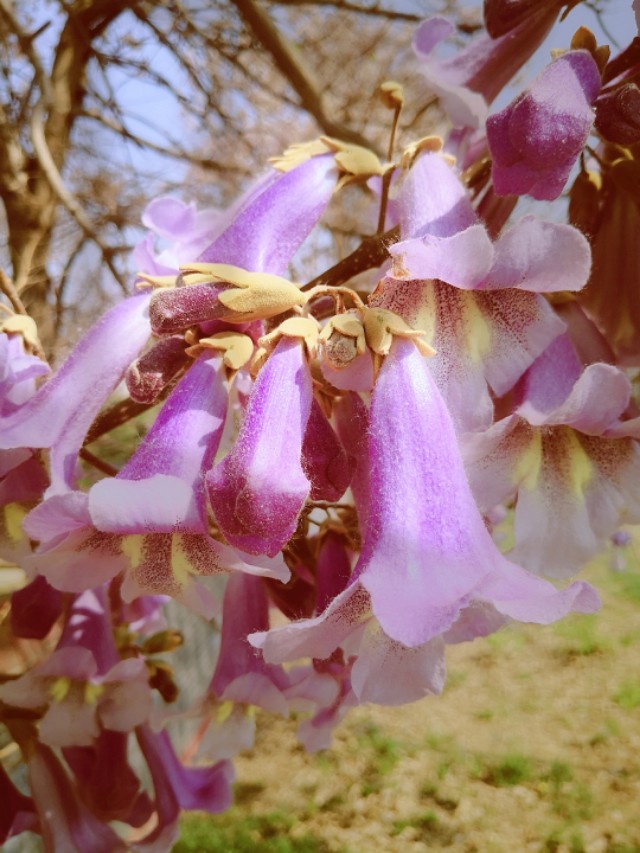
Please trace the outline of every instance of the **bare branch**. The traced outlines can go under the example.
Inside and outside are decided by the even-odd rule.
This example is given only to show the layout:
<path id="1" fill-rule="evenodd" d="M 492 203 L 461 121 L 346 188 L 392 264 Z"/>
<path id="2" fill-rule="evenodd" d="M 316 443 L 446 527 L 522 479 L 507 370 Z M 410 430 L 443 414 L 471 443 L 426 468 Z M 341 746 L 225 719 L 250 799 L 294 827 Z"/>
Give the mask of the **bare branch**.
<path id="1" fill-rule="evenodd" d="M 415 14 L 396 10 L 381 8 L 377 3 L 373 6 L 361 6 L 348 0 L 273 0 L 274 5 L 291 6 L 328 6 L 333 7 L 341 11 L 352 12 L 358 14 L 395 21 L 403 21 L 411 23 L 418 23 L 424 19 L 424 15 Z"/>
<path id="2" fill-rule="evenodd" d="M 28 313 L 11 278 L 0 268 L 0 289 L 8 299 L 15 312 L 19 314 L 27 315 Z"/>
<path id="3" fill-rule="evenodd" d="M 296 57 L 288 42 L 272 22 L 266 12 L 251 0 L 232 0 L 252 32 L 265 49 L 271 54 L 278 69 L 287 79 L 300 97 L 302 105 L 315 119 L 325 133 L 331 136 L 366 147 L 370 147 L 370 143 L 355 131 L 339 123 L 333 121 L 326 113 L 321 93 L 317 89 L 309 74 Z"/>

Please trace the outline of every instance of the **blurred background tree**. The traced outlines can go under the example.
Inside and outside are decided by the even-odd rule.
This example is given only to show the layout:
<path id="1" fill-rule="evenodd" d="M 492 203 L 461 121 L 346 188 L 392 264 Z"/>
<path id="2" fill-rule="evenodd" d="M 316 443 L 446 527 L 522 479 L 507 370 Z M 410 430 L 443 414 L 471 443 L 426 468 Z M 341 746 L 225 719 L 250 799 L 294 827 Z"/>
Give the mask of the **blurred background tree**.
<path id="1" fill-rule="evenodd" d="M 146 202 L 161 193 L 222 208 L 265 166 L 267 158 L 280 153 L 288 144 L 326 134 L 385 151 L 391 117 L 377 99 L 378 84 L 391 76 L 411 90 L 410 107 L 403 113 L 401 131 L 412 136 L 433 132 L 438 122 L 438 106 L 420 79 L 410 48 L 414 25 L 427 14 L 448 13 L 459 23 L 462 37 L 480 26 L 481 7 L 461 8 L 452 0 L 381 2 L 334 0 L 149 2 L 145 0 L 43 0 L 35 5 L 21 0 L 0 0 L 0 197 L 4 205 L 0 249 L 5 295 L 20 300 L 37 320 L 47 353 L 58 356 L 96 314 L 130 287 L 134 271 L 129 251 L 141 237 L 140 218 Z M 352 218 L 344 214 L 328 223 L 327 253 L 336 258 L 358 241 L 357 200 L 354 193 Z"/>

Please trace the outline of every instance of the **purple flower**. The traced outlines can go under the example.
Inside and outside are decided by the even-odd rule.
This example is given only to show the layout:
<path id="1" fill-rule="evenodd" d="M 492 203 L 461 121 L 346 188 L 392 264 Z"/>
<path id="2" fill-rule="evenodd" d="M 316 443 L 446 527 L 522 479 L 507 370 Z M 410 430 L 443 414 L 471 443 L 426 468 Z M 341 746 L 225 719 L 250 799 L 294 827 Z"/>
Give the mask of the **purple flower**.
<path id="1" fill-rule="evenodd" d="M 247 562 L 240 554 L 208 536 L 203 477 L 216 452 L 224 425 L 228 402 L 219 355 L 209 358 L 206 354 L 199 357 L 165 403 L 154 424 L 130 460 L 115 478 L 104 479 L 92 487 L 87 495 L 76 491 L 49 499 L 33 511 L 25 523 L 30 535 L 43 543 L 29 564 L 40 571 L 55 588 L 77 592 L 104 582 L 125 571 L 121 592 L 125 601 L 147 594 L 169 594 L 210 618 L 217 608 L 217 601 L 196 578 L 234 569 L 285 578 L 288 573 L 281 560 L 253 559 Z"/>
<path id="2" fill-rule="evenodd" d="M 312 158 L 286 173 L 271 172 L 247 192 L 225 217 L 226 227 L 200 255 L 199 262 L 279 276 L 284 274 L 293 255 L 316 224 L 329 201 L 334 190 L 337 174 L 333 157 L 326 155 Z M 182 285 L 184 280 L 178 279 L 178 287 L 159 291 L 154 295 L 150 309 L 154 331 L 159 334 L 171 333 L 227 315 L 228 308 L 219 297 L 230 290 L 230 283 L 223 280 Z M 282 306 L 276 314 L 297 303 L 295 297 L 290 306 Z M 239 312 L 237 322 L 245 321 Z M 262 287 L 257 275 L 257 290 Z M 267 311 L 262 316 L 272 316 Z"/>
<path id="3" fill-rule="evenodd" d="M 216 521 L 229 542 L 247 553 L 276 555 L 296 530 L 298 518 L 310 491 L 310 484 L 302 465 L 302 448 L 313 399 L 311 378 L 302 340 L 283 337 L 261 370 L 253 388 L 238 437 L 232 450 L 206 477 L 210 501 Z"/>
<path id="4" fill-rule="evenodd" d="M 228 761 L 222 761 L 208 767 L 188 767 L 183 765 L 176 755 L 167 732 L 153 734 L 147 726 L 140 726 L 136 733 L 139 744 L 150 771 L 154 788 L 157 824 L 143 840 L 135 845 L 136 851 L 163 851 L 171 849 L 179 833 L 178 820 L 182 809 L 204 811 L 215 814 L 222 812 L 230 807 L 232 800 L 231 785 L 235 776 L 233 767 Z"/>
<path id="5" fill-rule="evenodd" d="M 150 331 L 147 314 L 150 292 L 144 292 L 125 300 L 109 311 L 87 332 L 57 372 L 15 413 L 0 421 L 0 448 L 51 448 L 50 461 L 51 484 L 47 495 L 61 494 L 75 487 L 77 458 L 88 429 L 106 400 L 121 380 L 126 369 L 147 341 Z"/>
<path id="6" fill-rule="evenodd" d="M 414 50 L 420 62 L 421 70 L 431 90 L 440 97 L 446 111 L 454 126 L 476 128 L 483 124 L 487 111 L 487 106 L 540 45 L 556 19 L 558 10 L 550 5 L 521 23 L 512 31 L 495 39 L 485 36 L 479 36 L 463 49 L 458 51 L 450 58 L 438 60 L 432 57 L 433 48 L 453 33 L 454 27 L 446 18 L 439 17 L 429 18 L 420 25 L 414 36 Z"/>
<path id="7" fill-rule="evenodd" d="M 472 487 L 482 509 L 517 496 L 514 527 L 515 546 L 510 556 L 533 572 L 559 578 L 573 575 L 591 557 L 595 555 L 622 521 L 640 521 L 640 503 L 637 486 L 640 475 L 640 445 L 631 436 L 634 426 L 619 420 L 630 400 L 630 384 L 626 376 L 612 365 L 597 363 L 583 369 L 567 336 L 561 336 L 535 361 L 515 390 L 520 402 L 514 413 L 496 423 L 484 433 L 465 437 L 465 458 Z"/>
<path id="8" fill-rule="evenodd" d="M 491 423 L 493 406 L 487 385 L 500 397 L 508 391 L 539 354 L 565 327 L 539 293 L 581 289 L 590 271 L 589 245 L 578 229 L 525 216 L 492 242 L 484 225 L 479 222 L 464 186 L 439 154 L 425 154 L 413 167 L 406 178 L 401 195 L 401 241 L 390 248 L 395 263 L 370 302 L 399 314 L 413 327 L 424 329 L 437 354 L 429 360 L 429 366 L 457 424 L 464 430 L 484 429 Z"/>
<path id="9" fill-rule="evenodd" d="M 591 54 L 585 50 L 574 50 L 562 55 L 548 66 L 535 80 L 528 91 L 519 96 L 503 110 L 487 119 L 487 137 L 493 161 L 492 175 L 494 188 L 499 195 L 529 194 L 538 199 L 556 199 L 562 192 L 570 171 L 588 138 L 594 118 L 593 104 L 597 98 L 601 83 L 600 71 Z"/>
<path id="10" fill-rule="evenodd" d="M 249 643 L 247 637 L 251 632 L 269 629 L 269 605 L 263 580 L 239 573 L 229 578 L 225 591 L 220 650 L 218 659 L 203 708 L 206 729 L 199 729 L 203 736 L 198 748 L 198 757 L 213 761 L 232 757 L 239 751 L 253 747 L 255 728 L 255 707 L 287 717 L 288 705 L 284 692 L 289 685 L 289 679 L 281 667 L 266 664 Z"/>
<path id="11" fill-rule="evenodd" d="M 458 642 L 494 631 L 509 618 L 545 624 L 559 619 L 571 610 L 591 613 L 600 605 L 596 592 L 585 583 L 575 583 L 562 591 L 529 574 L 499 553 L 474 502 L 462 464 L 451 419 L 422 356 L 411 342 L 396 339 L 377 379 L 372 401 L 369 454 L 371 470 L 370 505 L 362 554 L 347 588 L 336 596 L 318 617 L 250 637 L 271 664 L 307 655 L 327 659 L 338 646 L 357 658 L 351 672 L 351 685 L 358 699 L 398 705 L 441 690 L 444 680 L 443 643 Z"/>

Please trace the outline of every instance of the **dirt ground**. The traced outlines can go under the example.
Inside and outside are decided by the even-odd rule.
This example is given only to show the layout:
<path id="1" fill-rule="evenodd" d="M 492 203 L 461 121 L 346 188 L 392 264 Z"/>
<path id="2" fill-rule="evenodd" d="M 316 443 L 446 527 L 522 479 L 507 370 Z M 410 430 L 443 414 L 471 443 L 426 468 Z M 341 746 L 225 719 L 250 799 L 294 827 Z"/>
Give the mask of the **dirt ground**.
<path id="1" fill-rule="evenodd" d="M 436 850 L 500 853 L 515 851 L 567 851 L 571 853 L 640 853 L 640 563 L 637 544 L 625 573 L 613 573 L 603 559 L 585 575 L 602 590 L 602 613 L 593 617 L 575 616 L 551 627 L 512 626 L 490 638 L 448 649 L 448 682 L 444 695 L 401 708 L 360 707 L 336 730 L 333 748 L 316 756 L 307 756 L 295 741 L 295 722 L 261 718 L 255 750 L 237 758 L 237 818 L 283 813 L 291 819 L 289 838 L 313 836 L 319 850 L 354 853 L 381 851 L 415 853 Z"/>

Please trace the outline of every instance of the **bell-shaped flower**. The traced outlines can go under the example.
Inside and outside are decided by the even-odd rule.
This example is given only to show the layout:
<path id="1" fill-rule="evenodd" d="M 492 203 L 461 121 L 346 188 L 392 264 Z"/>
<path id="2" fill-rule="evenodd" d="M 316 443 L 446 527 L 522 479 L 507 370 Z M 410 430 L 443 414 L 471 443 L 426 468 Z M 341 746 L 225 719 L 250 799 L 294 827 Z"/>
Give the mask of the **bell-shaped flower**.
<path id="1" fill-rule="evenodd" d="M 568 337 L 562 335 L 538 358 L 515 389 L 520 402 L 513 414 L 503 418 L 483 433 L 465 437 L 464 448 L 467 471 L 481 509 L 517 497 L 514 520 L 515 547 L 509 555 L 532 572 L 558 578 L 570 576 L 601 549 L 621 523 L 640 522 L 640 500 L 637 486 L 640 476 L 640 446 L 633 436 L 633 424 L 619 420 L 630 400 L 630 384 L 626 376 L 613 365 L 598 363 L 583 368 Z"/>
<path id="2" fill-rule="evenodd" d="M 225 591 L 219 657 L 202 709 L 203 720 L 198 733 L 198 757 L 213 761 L 233 757 L 239 751 L 253 747 L 255 728 L 255 707 L 286 717 L 289 711 L 284 692 L 289 685 L 289 679 L 281 667 L 266 664 L 246 639 L 251 632 L 269 629 L 269 605 L 263 580 L 238 573 L 229 578 Z"/>
<path id="3" fill-rule="evenodd" d="M 441 17 L 429 18 L 420 25 L 414 36 L 413 47 L 420 64 L 420 69 L 431 91 L 438 95 L 452 123 L 457 127 L 477 128 L 483 124 L 490 103 L 541 44 L 557 17 L 558 9 L 551 4 L 539 4 L 540 8 L 510 32 L 497 38 L 484 35 L 476 37 L 465 47 L 446 59 L 438 60 L 432 54 L 437 45 L 453 33 L 454 28 L 450 21 Z"/>
<path id="4" fill-rule="evenodd" d="M 56 373 L 23 405 L 10 416 L 0 419 L 0 448 L 50 448 L 50 468 L 51 486 L 46 494 L 55 495 L 64 493 L 75 487 L 77 459 L 85 437 L 91 424 L 108 397 L 120 382 L 126 369 L 147 341 L 150 332 L 147 310 L 150 297 L 149 292 L 143 292 L 124 300 L 106 313 L 83 337 Z"/>
<path id="5" fill-rule="evenodd" d="M 261 369 L 252 391 L 237 439 L 230 453 L 207 474 L 206 480 L 212 509 L 219 528 L 230 543 L 250 554 L 276 555 L 291 537 L 296 529 L 299 516 L 310 493 L 310 483 L 303 466 L 302 448 L 313 399 L 312 383 L 303 339 L 283 336 Z"/>
<path id="6" fill-rule="evenodd" d="M 202 474 L 211 463 L 221 437 L 227 410 L 227 393 L 221 369 L 221 357 L 204 354 L 197 359 L 165 403 L 154 424 L 132 457 L 116 477 L 101 480 L 86 494 L 76 492 L 50 499 L 33 511 L 25 522 L 29 534 L 43 543 L 29 563 L 44 575 L 54 587 L 68 591 L 77 591 L 100 584 L 124 570 L 121 593 L 126 602 L 140 595 L 167 594 L 209 617 L 217 610 L 217 600 L 195 578 L 234 569 L 284 578 L 288 573 L 282 561 L 246 560 L 234 550 L 214 540 L 208 533 Z"/>
<path id="7" fill-rule="evenodd" d="M 211 243 L 215 236 L 226 223 L 224 214 L 218 210 L 210 208 L 198 210 L 193 202 L 188 204 L 176 198 L 168 196 L 161 196 L 151 201 L 145 208 L 142 215 L 142 223 L 151 233 L 134 249 L 133 256 L 138 270 L 152 276 L 177 275 L 180 265 L 199 256 Z M 155 250 L 154 236 L 168 244 L 157 254 Z"/>
<path id="8" fill-rule="evenodd" d="M 170 333 L 218 318 L 230 318 L 232 322 L 243 322 L 246 309 L 235 312 L 221 302 L 247 296 L 231 292 L 238 287 L 237 277 L 241 269 L 255 275 L 254 291 L 265 290 L 266 286 L 256 272 L 279 277 L 284 274 L 293 255 L 317 223 L 330 199 L 336 185 L 337 171 L 331 154 L 309 159 L 290 171 L 283 173 L 273 171 L 251 188 L 225 216 L 226 227 L 200 255 L 197 264 L 193 264 L 195 275 L 179 277 L 176 288 L 161 289 L 153 296 L 151 308 L 152 325 L 158 334 Z M 218 276 L 201 278 L 197 268 L 203 264 L 216 266 L 222 271 Z M 302 295 L 293 291 L 291 306 L 301 303 Z M 235 278 L 223 277 L 224 268 L 236 269 Z"/>
<path id="9" fill-rule="evenodd" d="M 276 663 L 308 654 L 316 658 L 327 658 L 339 645 L 347 654 L 358 655 L 351 672 L 352 689 L 359 699 L 398 705 L 441 690 L 444 679 L 444 642 L 458 642 L 491 632 L 507 619 L 548 624 L 573 611 L 592 613 L 599 605 L 598 596 L 589 585 L 578 581 L 562 591 L 531 575 L 504 557 L 497 549 L 476 506 L 463 467 L 451 418 L 422 356 L 410 341 L 397 339 L 381 370 L 374 390 L 370 420 L 371 497 L 363 551 L 346 590 L 335 597 L 320 616 L 252 637 L 251 641 L 262 648 L 266 661 Z"/>
<path id="10" fill-rule="evenodd" d="M 221 761 L 211 766 L 190 767 L 183 765 L 176 755 L 170 739 L 166 732 L 155 734 L 146 726 L 140 726 L 135 733 L 153 781 L 157 822 L 148 835 L 134 845 L 136 853 L 155 853 L 171 849 L 179 834 L 178 821 L 182 810 L 194 810 L 217 814 L 229 808 L 232 801 L 231 785 L 234 779 L 233 765 L 227 761 Z"/>
<path id="11" fill-rule="evenodd" d="M 395 263 L 391 272 L 381 283 L 370 302 L 401 315 L 412 327 L 424 329 L 437 354 L 428 363 L 458 427 L 470 431 L 485 428 L 491 423 L 493 407 L 487 385 L 499 396 L 505 394 L 549 343 L 563 331 L 564 325 L 539 293 L 580 290 L 589 275 L 590 261 L 589 244 L 576 228 L 526 216 L 492 242 L 484 225 L 479 222 L 464 186 L 447 163 L 438 154 L 430 153 L 419 159 L 406 177 L 401 196 L 401 241 L 390 248 Z"/>
<path id="12" fill-rule="evenodd" d="M 587 50 L 572 50 L 555 59 L 538 77 L 527 91 L 520 95 L 503 110 L 487 119 L 487 139 L 493 160 L 492 177 L 495 190 L 499 195 L 528 194 L 537 199 L 553 200 L 561 194 L 571 169 L 587 141 L 595 116 L 592 107 L 600 91 L 601 78 L 597 63 Z"/>
<path id="13" fill-rule="evenodd" d="M 43 838 L 45 850 L 58 851 L 91 851 L 95 853 L 126 853 L 129 847 L 108 824 L 96 817 L 84 803 L 79 790 L 54 752 L 46 745 L 36 742 L 30 751 L 27 761 L 28 781 L 40 823 L 39 831 Z"/>
<path id="14" fill-rule="evenodd" d="M 49 658 L 33 667 L 20 677 L 0 686 L 0 699 L 9 705 L 33 710 L 46 708 L 40 722 L 39 737 L 42 742 L 51 746 L 91 746 L 102 728 L 122 732 L 129 731 L 146 720 L 151 710 L 151 697 L 146 666 L 142 659 L 134 658 L 120 660 L 113 643 L 110 621 L 105 610 L 106 600 L 103 590 L 84 592 L 73 604 L 63 633 L 56 649 Z"/>

